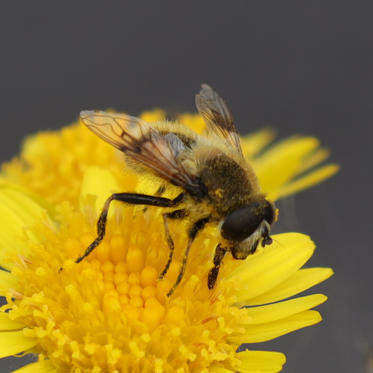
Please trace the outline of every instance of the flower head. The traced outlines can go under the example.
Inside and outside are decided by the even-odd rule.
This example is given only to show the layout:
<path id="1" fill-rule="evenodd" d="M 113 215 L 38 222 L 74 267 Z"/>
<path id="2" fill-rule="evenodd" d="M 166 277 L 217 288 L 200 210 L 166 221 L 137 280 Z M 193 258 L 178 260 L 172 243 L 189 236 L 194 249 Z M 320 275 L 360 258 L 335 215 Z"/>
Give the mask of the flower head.
<path id="1" fill-rule="evenodd" d="M 170 226 L 176 247 L 175 259 L 163 281 L 157 279 L 169 255 L 159 208 L 125 207 L 117 204 L 109 215 L 105 239 L 90 256 L 77 265 L 74 261 L 95 238 L 95 223 L 104 201 L 111 193 L 132 190 L 150 193 L 157 191 L 153 180 L 144 179 L 128 169 L 112 148 L 78 125 L 74 125 L 59 132 L 38 134 L 28 140 L 20 157 L 4 166 L 5 175 L 0 184 L 0 231 L 1 239 L 0 264 L 8 271 L 1 271 L 0 291 L 8 299 L 0 314 L 0 358 L 21 353 L 38 353 L 39 361 L 22 368 L 22 372 L 236 372 L 276 372 L 281 370 L 285 360 L 284 354 L 276 352 L 249 350 L 237 352 L 239 345 L 266 341 L 300 328 L 320 322 L 322 316 L 312 308 L 327 300 L 323 294 L 316 294 L 285 300 L 328 278 L 333 272 L 327 268 L 301 268 L 313 253 L 315 246 L 308 236 L 297 233 L 274 235 L 274 244 L 262 248 L 242 262 L 226 257 L 215 288 L 210 291 L 206 285 L 214 249 L 220 237 L 213 227 L 205 229 L 194 242 L 184 278 L 172 297 L 166 296 L 178 273 L 186 240 L 185 222 L 173 222 Z M 265 130 L 243 139 L 243 148 L 246 156 L 250 158 L 265 192 L 273 200 L 312 185 L 334 173 L 337 166 L 329 165 L 307 172 L 327 156 L 315 139 L 301 137 L 288 139 L 264 151 L 264 147 L 272 140 L 273 132 Z M 201 118 L 184 114 L 178 119 L 198 131 L 202 129 Z M 144 113 L 148 121 L 157 120 L 162 112 Z M 171 195 L 178 193 L 177 187 L 167 192 Z"/>

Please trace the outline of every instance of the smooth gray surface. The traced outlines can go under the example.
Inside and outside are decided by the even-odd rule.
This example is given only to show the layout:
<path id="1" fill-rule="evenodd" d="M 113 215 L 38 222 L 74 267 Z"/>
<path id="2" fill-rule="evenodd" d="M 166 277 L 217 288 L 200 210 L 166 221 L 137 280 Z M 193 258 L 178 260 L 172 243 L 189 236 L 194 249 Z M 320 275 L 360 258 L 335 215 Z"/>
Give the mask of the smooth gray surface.
<path id="1" fill-rule="evenodd" d="M 371 273 L 372 263 L 371 215 L 372 161 L 373 26 L 372 21 L 373 2 L 369 1 L 324 0 L 302 1 L 257 0 L 216 1 L 73 1 L 55 2 L 34 0 L 2 2 L 0 9 L 0 78 L 1 136 L 0 159 L 5 161 L 18 152 L 22 137 L 38 130 L 59 128 L 75 119 L 80 110 L 111 107 L 134 114 L 151 107 L 163 107 L 175 111 L 194 110 L 194 96 L 202 82 L 210 83 L 227 99 L 242 134 L 269 124 L 277 129 L 281 137 L 295 133 L 316 135 L 333 151 L 332 159 L 343 166 L 340 174 L 317 188 L 305 192 L 282 204 L 281 216 L 288 230 L 297 230 L 310 234 L 319 246 L 310 264 L 316 266 L 332 266 L 337 274 L 314 291 L 324 291 L 331 299 L 320 308 L 326 321 L 316 326 L 252 348 L 276 349 L 287 353 L 289 360 L 283 372 L 292 373 L 337 372 L 342 373 L 363 372 L 368 353 L 373 346 Z M 292 216 L 295 204 L 297 220 L 286 223 L 286 216 Z M 0 363 L 1 373 L 9 370 L 9 361 Z"/>

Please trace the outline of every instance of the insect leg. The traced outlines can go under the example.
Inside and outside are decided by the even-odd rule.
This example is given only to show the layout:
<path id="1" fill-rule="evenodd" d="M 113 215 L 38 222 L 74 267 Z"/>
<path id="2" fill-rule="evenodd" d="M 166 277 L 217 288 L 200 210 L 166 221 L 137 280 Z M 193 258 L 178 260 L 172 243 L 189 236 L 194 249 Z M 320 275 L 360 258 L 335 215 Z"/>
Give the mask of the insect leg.
<path id="1" fill-rule="evenodd" d="M 190 249 L 191 246 L 193 242 L 199 231 L 201 231 L 209 220 L 210 218 L 211 217 L 206 217 L 197 221 L 193 224 L 191 229 L 190 229 L 188 234 L 189 238 L 187 246 L 184 255 L 180 271 L 176 280 L 176 281 L 170 290 L 167 295 L 168 297 L 172 295 L 174 291 L 180 282 L 184 274 L 187 261 Z"/>
<path id="2" fill-rule="evenodd" d="M 174 243 L 169 231 L 168 223 L 168 219 L 179 219 L 185 217 L 187 214 L 186 210 L 182 209 L 180 210 L 176 210 L 172 212 L 163 214 L 163 218 L 165 231 L 167 242 L 170 250 L 169 253 L 169 257 L 167 262 L 163 270 L 159 275 L 159 279 L 162 279 L 166 274 L 172 261 L 174 250 Z"/>
<path id="3" fill-rule="evenodd" d="M 208 278 L 208 288 L 211 289 L 215 286 L 221 263 L 227 250 L 228 249 L 222 248 L 220 244 L 218 244 L 215 250 L 214 260 L 213 258 L 214 267 L 209 271 Z"/>
<path id="4" fill-rule="evenodd" d="M 171 199 L 140 194 L 130 193 L 115 193 L 110 196 L 106 201 L 97 223 L 97 237 L 90 245 L 86 250 L 83 255 L 76 259 L 75 263 L 79 263 L 93 251 L 100 243 L 103 239 L 105 235 L 107 219 L 108 212 L 111 202 L 115 200 L 130 204 L 149 205 L 153 206 L 166 207 L 171 207 L 176 206 L 182 201 L 183 197 L 183 193 L 179 194 L 175 199 Z"/>

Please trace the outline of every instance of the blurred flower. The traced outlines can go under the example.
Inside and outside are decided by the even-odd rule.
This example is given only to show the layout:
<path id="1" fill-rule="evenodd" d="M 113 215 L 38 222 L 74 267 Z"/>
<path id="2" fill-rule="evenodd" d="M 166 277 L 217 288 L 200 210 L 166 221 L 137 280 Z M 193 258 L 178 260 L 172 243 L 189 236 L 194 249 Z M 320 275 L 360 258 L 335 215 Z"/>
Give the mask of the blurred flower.
<path id="1" fill-rule="evenodd" d="M 152 193 L 158 188 L 153 181 L 143 179 L 127 168 L 114 149 L 93 135 L 82 126 L 76 124 L 55 132 L 41 133 L 28 139 L 20 156 L 4 166 L 3 177 L 0 181 L 0 264 L 6 271 L 0 271 L 0 292 L 8 299 L 0 314 L 0 358 L 21 353 L 37 353 L 40 360 L 23 368 L 18 372 L 199 372 L 279 372 L 285 361 L 285 355 L 275 352 L 250 350 L 236 352 L 243 343 L 252 344 L 269 340 L 320 321 L 320 313 L 311 309 L 327 300 L 323 294 L 316 294 L 285 300 L 328 278 L 333 272 L 328 268 L 301 268 L 314 252 L 314 243 L 306 235 L 295 233 L 273 235 L 274 242 L 241 262 L 226 257 L 214 291 L 207 288 L 207 274 L 211 267 L 212 257 L 219 235 L 216 229 L 206 228 L 198 237 L 193 245 L 184 279 L 171 298 L 165 296 L 175 280 L 182 256 L 177 253 L 166 277 L 159 282 L 158 276 L 168 258 L 168 247 L 163 234 L 163 226 L 160 209 L 116 205 L 109 215 L 106 238 L 89 257 L 78 265 L 73 262 L 94 239 L 97 216 L 106 198 L 112 193 L 130 190 Z M 296 137 L 285 140 L 265 150 L 273 137 L 271 130 L 264 130 L 242 139 L 243 151 L 253 164 L 264 191 L 274 200 L 313 185 L 335 173 L 338 167 L 332 164 L 313 169 L 328 156 L 314 138 Z M 171 227 L 176 249 L 185 246 L 185 227 L 183 222 L 175 222 Z M 199 116 L 183 115 L 178 119 L 199 132 L 204 128 Z M 147 121 L 158 120 L 164 113 L 157 111 L 142 114 Z M 177 187 L 168 189 L 170 196 L 177 194 Z"/>

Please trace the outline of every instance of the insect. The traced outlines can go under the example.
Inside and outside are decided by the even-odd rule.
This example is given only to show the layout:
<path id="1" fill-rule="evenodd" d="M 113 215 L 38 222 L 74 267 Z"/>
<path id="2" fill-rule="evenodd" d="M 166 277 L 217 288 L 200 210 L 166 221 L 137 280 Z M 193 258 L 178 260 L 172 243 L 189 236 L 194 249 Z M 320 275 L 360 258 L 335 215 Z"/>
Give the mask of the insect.
<path id="1" fill-rule="evenodd" d="M 104 238 L 109 207 L 112 201 L 120 201 L 127 204 L 148 205 L 164 208 L 163 219 L 165 234 L 169 248 L 169 257 L 159 277 L 163 278 L 167 272 L 173 259 L 174 245 L 168 224 L 169 220 L 188 219 L 188 240 L 178 276 L 167 296 L 171 296 L 184 274 L 190 249 L 198 233 L 202 231 L 207 224 L 214 224 L 220 232 L 220 241 L 215 250 L 212 267 L 208 275 L 208 288 L 212 289 L 215 285 L 223 258 L 228 251 L 236 259 L 244 259 L 255 252 L 259 243 L 263 246 L 271 244 L 270 229 L 276 219 L 275 206 L 261 193 L 257 178 L 252 168 L 244 158 L 232 115 L 221 97 L 210 87 L 204 84 L 196 97 L 196 107 L 206 123 L 205 132 L 201 135 L 179 123 L 162 122 L 150 124 L 138 118 L 127 115 L 100 111 L 82 111 L 80 115 L 81 120 L 87 127 L 104 140 L 123 152 L 130 165 L 142 172 L 152 173 L 165 180 L 165 184 L 170 183 L 182 189 L 175 199 L 166 198 L 159 195 L 147 195 L 135 193 L 114 193 L 106 201 L 97 223 L 97 237 L 80 257 L 76 260 L 77 264 L 90 254 Z"/>

